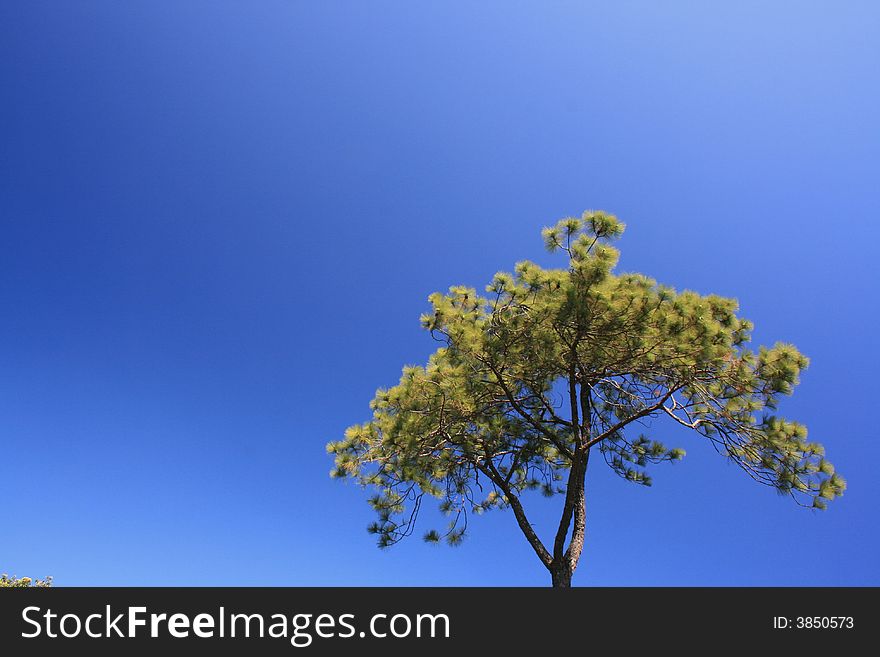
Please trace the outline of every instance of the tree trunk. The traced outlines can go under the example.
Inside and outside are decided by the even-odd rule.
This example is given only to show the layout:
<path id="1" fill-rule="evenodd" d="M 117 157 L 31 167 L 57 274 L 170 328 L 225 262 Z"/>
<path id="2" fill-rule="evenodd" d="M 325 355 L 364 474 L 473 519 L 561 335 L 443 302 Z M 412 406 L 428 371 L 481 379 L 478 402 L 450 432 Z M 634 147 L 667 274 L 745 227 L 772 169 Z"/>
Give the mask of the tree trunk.
<path id="1" fill-rule="evenodd" d="M 546 566 L 551 574 L 553 588 L 570 588 L 572 576 L 579 563 L 585 540 L 585 517 L 586 513 L 585 496 L 585 479 L 590 453 L 589 449 L 579 449 L 574 456 L 566 494 L 566 502 L 554 544 L 553 560 Z M 571 533 L 568 548 L 564 547 L 566 537 L 571 526 Z"/>
<path id="2" fill-rule="evenodd" d="M 553 564 L 550 569 L 553 588 L 570 588 L 572 579 L 572 570 L 570 566 L 566 561 L 560 564 Z"/>

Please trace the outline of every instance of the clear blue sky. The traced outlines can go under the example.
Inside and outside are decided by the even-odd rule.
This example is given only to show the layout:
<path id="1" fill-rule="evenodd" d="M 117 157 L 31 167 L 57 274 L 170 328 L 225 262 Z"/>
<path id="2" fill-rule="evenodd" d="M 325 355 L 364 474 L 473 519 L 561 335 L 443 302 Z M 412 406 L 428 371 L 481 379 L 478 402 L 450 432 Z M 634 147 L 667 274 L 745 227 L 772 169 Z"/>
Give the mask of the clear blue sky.
<path id="1" fill-rule="evenodd" d="M 585 585 L 880 585 L 880 448 L 876 403 L 880 182 L 880 7 L 872 2 L 582 3 L 147 2 L 5 2 L 0 5 L 0 413 L 0 571 L 54 577 L 62 585 L 547 585 L 548 577 L 507 513 L 475 519 L 470 538 L 457 550 L 414 541 L 380 552 L 364 528 L 373 517 L 359 488 L 330 480 L 324 444 L 366 417 L 375 388 L 397 382 L 401 364 L 423 362 L 436 345 L 418 324 L 429 293 L 457 283 L 480 286 L 521 258 L 556 263 L 542 248 L 539 229 L 565 215 L 601 207 L 628 222 L 620 268 L 642 271 L 668 284 L 737 297 L 760 342 L 793 341 L 813 362 L 782 412 L 805 423 L 849 482 L 849 491 L 824 514 L 802 510 L 719 459 L 708 444 L 666 425 L 656 436 L 689 451 L 684 463 L 656 467 L 653 488 L 632 487 L 597 460 L 589 473 L 588 545 L 574 583 Z M 531 499 L 535 523 L 546 535 L 558 507 Z"/>

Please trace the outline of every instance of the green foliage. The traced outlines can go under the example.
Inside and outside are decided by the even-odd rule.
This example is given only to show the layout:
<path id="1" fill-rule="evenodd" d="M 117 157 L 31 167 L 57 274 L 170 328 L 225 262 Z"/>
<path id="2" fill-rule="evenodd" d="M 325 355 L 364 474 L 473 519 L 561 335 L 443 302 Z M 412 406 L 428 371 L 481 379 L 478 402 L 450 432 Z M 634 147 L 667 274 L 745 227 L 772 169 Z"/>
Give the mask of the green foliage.
<path id="1" fill-rule="evenodd" d="M 11 577 L 6 574 L 0 574 L 0 588 L 27 588 L 31 587 L 42 588 L 47 588 L 52 586 L 52 577 L 50 576 L 42 580 L 34 580 L 28 577 L 17 578 L 13 576 Z"/>
<path id="2" fill-rule="evenodd" d="M 547 249 L 567 256 L 567 269 L 544 269 L 529 261 L 518 262 L 513 273 L 497 273 L 483 295 L 464 285 L 430 296 L 431 311 L 421 316 L 422 326 L 443 344 L 424 366 L 405 366 L 398 385 L 378 391 L 372 403 L 373 419 L 349 428 L 342 440 L 327 445 L 335 460 L 334 477 L 352 477 L 377 491 L 369 500 L 379 518 L 370 528 L 384 547 L 411 534 L 424 496 L 435 497 L 451 520 L 445 535 L 431 529 L 424 537 L 428 542 L 461 543 L 469 514 L 517 505 L 521 494 L 532 489 L 548 496 L 568 491 L 573 464 L 595 446 L 615 473 L 634 483 L 650 485 L 649 465 L 680 460 L 685 453 L 644 435 L 627 439 L 627 431 L 644 419 L 661 417 L 694 430 L 752 478 L 790 496 L 802 505 L 820 508 L 844 492 L 845 482 L 825 459 L 821 445 L 808 441 L 805 426 L 775 415 L 780 396 L 791 394 L 808 360 L 792 345 L 781 343 L 755 352 L 747 348 L 753 324 L 737 316 L 735 299 L 675 290 L 638 273 L 613 273 L 619 253 L 609 242 L 621 235 L 625 225 L 605 212 L 586 212 L 580 217 L 568 217 L 541 232 Z"/>

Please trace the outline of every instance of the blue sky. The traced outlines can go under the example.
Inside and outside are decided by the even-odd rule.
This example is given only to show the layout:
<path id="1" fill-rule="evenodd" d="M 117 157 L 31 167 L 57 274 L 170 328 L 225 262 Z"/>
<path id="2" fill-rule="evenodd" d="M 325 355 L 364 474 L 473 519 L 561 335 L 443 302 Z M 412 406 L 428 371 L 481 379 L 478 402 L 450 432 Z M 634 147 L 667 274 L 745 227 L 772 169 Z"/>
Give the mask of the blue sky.
<path id="1" fill-rule="evenodd" d="M 380 552 L 364 528 L 373 519 L 361 489 L 330 480 L 324 444 L 367 416 L 374 389 L 396 382 L 403 363 L 423 363 L 436 344 L 418 325 L 429 293 L 457 283 L 479 286 L 520 259 L 562 264 L 541 249 L 540 227 L 588 208 L 606 209 L 627 222 L 620 268 L 644 272 L 667 284 L 737 297 L 760 342 L 792 341 L 813 361 L 783 413 L 807 424 L 850 485 L 825 514 L 805 511 L 748 479 L 696 437 L 659 422 L 657 437 L 688 450 L 684 463 L 656 467 L 653 488 L 633 487 L 596 460 L 588 477 L 588 540 L 576 585 L 880 585 L 876 405 L 880 181 L 880 8 L 870 2 L 588 3 L 150 2 L 6 2 L 0 5 L 0 442 L 3 456 L 0 570 L 34 576 L 52 575 L 63 585 L 547 585 L 550 580 L 507 513 L 484 515 L 461 548 L 430 547 L 417 539 Z M 529 500 L 538 530 L 550 531 L 559 503 Z"/>

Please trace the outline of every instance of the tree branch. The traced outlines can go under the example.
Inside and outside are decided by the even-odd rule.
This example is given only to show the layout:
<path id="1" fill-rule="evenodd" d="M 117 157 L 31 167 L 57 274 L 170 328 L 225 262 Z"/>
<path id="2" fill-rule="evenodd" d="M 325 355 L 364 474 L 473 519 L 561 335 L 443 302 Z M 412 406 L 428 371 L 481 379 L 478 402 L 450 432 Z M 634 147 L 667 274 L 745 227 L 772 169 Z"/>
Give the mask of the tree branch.
<path id="1" fill-rule="evenodd" d="M 501 373 L 490 362 L 482 361 L 488 366 L 496 378 L 497 383 L 501 388 L 509 402 L 516 412 L 539 432 L 546 436 L 557 449 L 563 454 L 570 459 L 572 456 L 571 450 L 565 445 L 550 431 L 523 409 L 519 404 L 503 379 Z"/>
<path id="2" fill-rule="evenodd" d="M 545 547 L 529 522 L 520 501 L 488 458 L 486 464 L 476 464 L 479 469 L 502 490 L 513 511 L 519 526 L 542 563 L 549 568 L 554 560 Z"/>
<path id="3" fill-rule="evenodd" d="M 594 438 L 590 439 L 584 447 L 589 448 L 605 439 L 630 423 L 664 408 L 665 402 L 678 390 L 683 386 L 679 386 L 670 389 L 654 404 L 625 419 L 618 422 Z"/>

